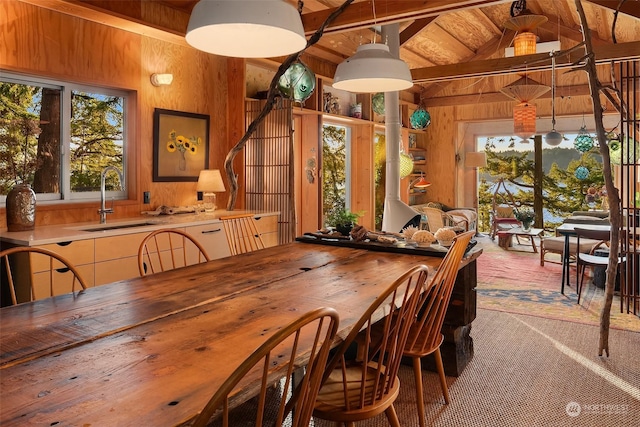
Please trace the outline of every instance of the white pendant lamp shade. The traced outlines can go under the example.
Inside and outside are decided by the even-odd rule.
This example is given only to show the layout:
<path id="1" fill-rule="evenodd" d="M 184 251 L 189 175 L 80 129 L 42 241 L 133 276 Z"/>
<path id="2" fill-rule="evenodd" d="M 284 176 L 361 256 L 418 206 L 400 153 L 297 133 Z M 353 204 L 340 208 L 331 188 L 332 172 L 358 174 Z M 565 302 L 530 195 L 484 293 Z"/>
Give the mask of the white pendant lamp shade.
<path id="1" fill-rule="evenodd" d="M 186 42 L 195 48 L 206 52 L 230 57 L 253 58 L 263 58 L 284 56 L 303 50 L 307 44 L 300 15 L 294 6 L 282 0 L 201 0 L 195 5 L 190 18 L 186 35 Z"/>
<path id="2" fill-rule="evenodd" d="M 407 64 L 403 61 L 392 56 L 387 45 L 375 43 L 360 45 L 355 54 L 338 65 L 334 78 L 333 87 L 340 90 L 358 93 L 369 93 L 399 91 L 413 87 L 412 77 Z"/>
<path id="3" fill-rule="evenodd" d="M 561 144 L 563 140 L 563 135 L 558 132 L 554 129 L 546 134 L 545 137 L 545 142 L 550 146 L 557 146 Z"/>

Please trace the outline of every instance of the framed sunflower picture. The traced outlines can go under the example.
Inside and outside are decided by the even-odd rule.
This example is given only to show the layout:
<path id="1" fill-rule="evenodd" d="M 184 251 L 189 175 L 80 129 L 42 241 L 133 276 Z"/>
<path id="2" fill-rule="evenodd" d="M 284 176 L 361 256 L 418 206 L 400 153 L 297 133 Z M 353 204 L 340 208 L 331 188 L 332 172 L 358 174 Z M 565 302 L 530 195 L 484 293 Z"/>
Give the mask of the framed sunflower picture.
<path id="1" fill-rule="evenodd" d="M 197 182 L 200 171 L 208 168 L 209 134 L 210 117 L 206 115 L 161 109 L 154 109 L 153 151 L 153 182 L 190 181 Z"/>

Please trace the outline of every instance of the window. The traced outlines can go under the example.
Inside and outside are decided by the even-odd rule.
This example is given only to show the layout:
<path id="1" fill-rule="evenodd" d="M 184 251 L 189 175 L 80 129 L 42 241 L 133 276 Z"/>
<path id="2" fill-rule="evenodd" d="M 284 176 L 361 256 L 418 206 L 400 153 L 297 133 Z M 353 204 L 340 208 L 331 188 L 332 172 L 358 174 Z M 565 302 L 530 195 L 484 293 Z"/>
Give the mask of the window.
<path id="1" fill-rule="evenodd" d="M 0 160 L 0 202 L 4 203 L 8 193 L 15 184 L 22 182 L 29 183 L 36 193 L 38 201 L 61 201 L 96 200 L 100 198 L 101 171 L 108 166 L 113 166 L 121 171 L 126 172 L 127 122 L 133 120 L 127 108 L 129 92 L 70 84 L 3 73 L 0 79 Z M 110 198 L 125 199 L 127 194 L 114 172 L 106 175 L 106 188 Z"/>
<path id="2" fill-rule="evenodd" d="M 325 216 L 334 209 L 344 208 L 350 209 L 350 128 L 338 125 L 330 124 L 323 124 L 323 156 L 322 160 L 323 164 L 323 186 L 322 190 L 323 198 L 323 215 Z"/>

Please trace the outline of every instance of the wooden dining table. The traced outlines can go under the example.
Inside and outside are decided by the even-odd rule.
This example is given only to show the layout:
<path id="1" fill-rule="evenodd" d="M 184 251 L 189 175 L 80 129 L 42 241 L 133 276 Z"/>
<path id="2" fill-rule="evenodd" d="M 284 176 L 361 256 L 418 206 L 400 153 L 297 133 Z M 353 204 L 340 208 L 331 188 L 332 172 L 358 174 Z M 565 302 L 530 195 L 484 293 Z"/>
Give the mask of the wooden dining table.
<path id="1" fill-rule="evenodd" d="M 174 270 L 0 309 L 0 425 L 93 426 L 175 426 L 191 420 L 234 369 L 271 334 L 304 313 L 321 306 L 335 307 L 341 317 L 337 342 L 347 335 L 351 327 L 381 291 L 412 266 L 423 264 L 434 270 L 443 261 L 441 257 L 378 252 L 344 247 L 324 246 L 294 242 L 246 254 L 221 259 Z M 461 268 L 475 260 L 482 250 L 474 250 L 462 261 Z M 248 399 L 251 387 L 235 391 L 238 401 Z M 300 347 L 299 354 L 303 357 L 306 349 Z"/>

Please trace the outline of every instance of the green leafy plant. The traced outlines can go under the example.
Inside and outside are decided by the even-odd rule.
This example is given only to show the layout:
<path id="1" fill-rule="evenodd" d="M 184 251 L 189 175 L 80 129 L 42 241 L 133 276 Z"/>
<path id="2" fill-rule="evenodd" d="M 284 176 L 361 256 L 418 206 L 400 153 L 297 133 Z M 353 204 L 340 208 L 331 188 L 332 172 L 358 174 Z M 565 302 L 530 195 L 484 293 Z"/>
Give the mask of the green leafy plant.
<path id="1" fill-rule="evenodd" d="M 326 220 L 327 225 L 334 227 L 352 225 L 356 223 L 358 218 L 362 216 L 362 213 L 355 213 L 351 212 L 347 209 L 341 208 L 334 208 L 328 213 Z"/>
<path id="2" fill-rule="evenodd" d="M 527 208 L 523 208 L 525 209 L 519 209 L 515 210 L 515 215 L 516 219 L 524 224 L 525 223 L 531 223 L 535 219 L 535 215 L 533 211 Z"/>

